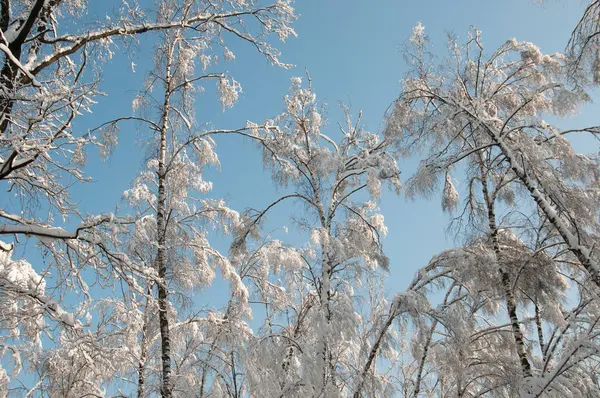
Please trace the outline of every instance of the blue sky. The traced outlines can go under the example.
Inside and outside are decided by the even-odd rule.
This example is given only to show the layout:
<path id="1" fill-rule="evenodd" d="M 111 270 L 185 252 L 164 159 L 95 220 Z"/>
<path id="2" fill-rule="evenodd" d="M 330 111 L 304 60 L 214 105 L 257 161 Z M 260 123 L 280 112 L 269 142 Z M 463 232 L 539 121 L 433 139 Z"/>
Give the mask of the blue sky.
<path id="1" fill-rule="evenodd" d="M 200 122 L 227 128 L 244 126 L 246 120 L 261 121 L 282 111 L 282 97 L 287 92 L 290 76 L 304 74 L 305 66 L 309 70 L 317 96 L 328 104 L 328 129 L 335 129 L 340 116 L 337 101 L 351 105 L 355 113 L 362 108 L 364 125 L 371 130 L 381 129 L 383 113 L 399 92 L 399 81 L 407 70 L 400 51 L 413 26 L 420 20 L 434 44 L 434 52 L 444 55 L 446 33 L 450 32 L 464 38 L 468 27 L 475 26 L 483 32 L 484 45 L 490 51 L 510 38 L 534 42 L 545 52 L 556 52 L 564 49 L 571 30 L 582 13 L 583 5 L 578 1 L 551 1 L 541 5 L 537 1 L 519 0 L 488 1 L 476 0 L 431 1 L 365 0 L 306 0 L 296 3 L 300 18 L 295 25 L 298 36 L 280 46 L 283 61 L 297 65 L 292 70 L 284 70 L 271 66 L 249 47 L 233 40 L 228 43 L 237 58 L 233 63 L 220 64 L 220 70 L 229 72 L 242 84 L 243 93 L 238 104 L 223 113 L 210 88 L 198 101 L 197 115 Z M 441 250 L 454 245 L 453 237 L 447 237 L 445 231 L 448 219 L 441 211 L 439 199 L 408 201 L 389 192 L 383 195 L 381 207 L 390 231 L 384 244 L 392 265 L 387 287 L 390 292 L 402 290 L 409 283 L 417 269 L 426 264 L 430 257 Z M 254 145 L 235 138 L 217 139 L 217 149 L 221 162 L 221 170 L 208 172 L 214 184 L 213 196 L 226 198 L 231 207 L 239 211 L 247 207 L 262 208 L 277 197 L 278 192 L 262 169 L 260 153 Z M 74 191 L 86 212 L 111 211 L 140 168 L 141 160 L 135 127 L 122 128 L 119 146 L 111 159 L 102 165 L 91 152 L 88 173 L 97 181 Z M 101 98 L 91 117 L 86 116 L 77 126 L 85 128 L 130 112 L 134 91 L 141 86 L 146 68 L 151 67 L 148 52 L 133 55 L 137 72 L 132 73 L 129 58 L 119 55 L 103 66 L 103 82 L 101 87 L 108 97 Z M 284 208 L 271 217 L 270 224 L 274 228 L 288 224 Z M 579 125 L 593 124 L 593 103 L 576 120 Z M 407 159 L 400 164 L 405 179 L 410 175 L 416 164 L 416 159 Z"/>
<path id="2" fill-rule="evenodd" d="M 219 65 L 214 71 L 227 71 L 241 83 L 243 91 L 237 106 L 222 112 L 211 85 L 197 101 L 197 115 L 199 123 L 221 128 L 243 127 L 246 120 L 260 121 L 278 114 L 283 108 L 282 96 L 287 93 L 290 76 L 304 75 L 305 66 L 309 70 L 317 97 L 328 104 L 328 129 L 337 130 L 337 122 L 341 121 L 338 100 L 352 106 L 355 115 L 362 108 L 364 126 L 372 131 L 381 129 L 384 111 L 399 93 L 399 81 L 407 70 L 400 51 L 415 24 L 421 21 L 433 43 L 436 55 L 445 55 L 446 33 L 450 32 L 464 38 L 469 26 L 475 26 L 483 32 L 484 45 L 490 51 L 512 37 L 539 45 L 545 53 L 564 50 L 571 30 L 582 13 L 583 4 L 578 1 L 549 1 L 541 5 L 536 1 L 520 0 L 486 1 L 481 0 L 423 1 L 375 0 L 299 0 L 296 5 L 300 18 L 294 26 L 299 35 L 280 46 L 283 61 L 297 66 L 288 71 L 270 65 L 250 47 L 236 40 L 229 40 L 228 45 L 236 55 L 236 61 Z M 444 232 L 449 218 L 442 213 L 439 198 L 411 202 L 390 192 L 385 192 L 380 205 L 389 229 L 384 245 L 391 262 L 387 288 L 390 293 L 401 291 L 409 284 L 416 270 L 426 264 L 432 255 L 457 243 Z M 217 139 L 217 151 L 221 161 L 220 170 L 210 170 L 208 175 L 215 185 L 210 197 L 224 197 L 232 208 L 241 211 L 248 207 L 263 208 L 281 195 L 262 168 L 260 151 L 250 142 L 230 137 Z M 82 211 L 92 214 L 112 211 L 142 166 L 143 151 L 138 144 L 144 135 L 138 136 L 134 125 L 124 125 L 120 134 L 118 147 L 110 159 L 102 164 L 94 150 L 90 150 L 87 171 L 95 182 L 73 187 L 73 197 L 80 202 Z M 121 46 L 111 60 L 102 65 L 102 81 L 100 89 L 107 95 L 99 98 L 93 114 L 84 116 L 75 123 L 75 130 L 84 131 L 113 118 L 131 114 L 131 103 L 136 91 L 141 88 L 147 70 L 153 66 L 149 39 L 141 37 L 140 51 L 133 52 Z M 109 13 L 118 0 L 90 2 L 89 19 Z M 289 208 L 283 207 L 270 217 L 268 229 L 289 225 Z M 569 124 L 592 125 L 595 105 L 591 104 L 575 121 L 564 121 Z M 210 289 L 205 296 L 208 304 L 218 305 L 222 290 L 219 282 L 216 289 Z M 417 163 L 417 159 L 405 159 L 400 164 L 404 179 L 410 176 Z M 216 237 L 217 248 L 226 251 L 225 239 Z M 135 74 L 131 69 L 131 60 L 137 64 Z"/>

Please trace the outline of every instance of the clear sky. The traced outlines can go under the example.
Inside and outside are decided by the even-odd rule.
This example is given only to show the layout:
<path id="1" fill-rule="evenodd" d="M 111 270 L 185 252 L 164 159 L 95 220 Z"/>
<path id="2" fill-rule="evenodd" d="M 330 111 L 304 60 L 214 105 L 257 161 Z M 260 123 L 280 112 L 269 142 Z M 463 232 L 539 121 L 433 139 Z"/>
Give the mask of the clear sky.
<path id="1" fill-rule="evenodd" d="M 199 123 L 209 123 L 216 127 L 231 128 L 244 126 L 246 120 L 261 121 L 283 110 L 282 96 L 287 92 L 290 76 L 303 75 L 305 66 L 310 72 L 317 97 L 328 103 L 328 129 L 337 129 L 340 114 L 336 105 L 338 100 L 351 105 L 355 113 L 362 108 L 364 125 L 371 130 L 381 129 L 383 113 L 399 92 L 399 81 L 407 71 L 400 50 L 416 22 L 421 21 L 434 44 L 435 53 L 445 55 L 445 36 L 448 31 L 464 38 L 468 28 L 473 25 L 482 31 L 484 44 L 490 52 L 510 38 L 536 43 L 545 53 L 564 50 L 571 30 L 582 13 L 584 4 L 578 0 L 550 0 L 541 5 L 534 0 L 420 0 L 299 0 L 296 5 L 300 18 L 295 25 L 298 36 L 280 46 L 283 61 L 297 65 L 292 70 L 284 70 L 271 66 L 252 49 L 235 40 L 230 40 L 229 46 L 238 58 L 232 63 L 221 64 L 220 69 L 233 75 L 242 85 L 243 93 L 238 104 L 222 113 L 211 86 L 197 102 Z M 387 288 L 390 293 L 403 290 L 413 277 L 416 270 L 426 264 L 432 255 L 456 243 L 444 233 L 449 218 L 442 213 L 439 198 L 410 202 L 387 191 L 383 196 L 381 206 L 389 231 L 384 245 L 391 262 Z M 229 138 L 216 140 L 222 167 L 209 173 L 214 185 L 211 197 L 225 197 L 231 207 L 239 211 L 247 207 L 264 208 L 279 194 L 262 168 L 260 151 L 250 143 Z M 139 138 L 133 125 L 121 130 L 119 144 L 112 158 L 103 164 L 98 160 L 95 152 L 91 150 L 87 170 L 94 183 L 74 187 L 73 194 L 87 213 L 111 212 L 140 169 L 142 152 L 136 144 Z M 140 88 L 147 69 L 152 66 L 148 43 L 142 37 L 141 52 L 130 55 L 137 65 L 135 74 L 130 68 L 131 60 L 119 52 L 102 68 L 103 80 L 101 88 L 108 96 L 100 98 L 93 115 L 82 117 L 75 127 L 84 130 L 115 117 L 129 115 L 135 90 Z M 90 2 L 89 18 L 104 14 L 112 1 Z M 290 223 L 283 208 L 270 218 L 269 225 L 275 228 Z M 404 179 L 409 177 L 416 164 L 415 158 L 400 162 Z M 593 124 L 594 104 L 580 116 L 579 125 Z M 205 297 L 216 305 L 219 295 L 214 288 Z M 223 239 L 217 239 L 218 248 L 226 250 Z"/>

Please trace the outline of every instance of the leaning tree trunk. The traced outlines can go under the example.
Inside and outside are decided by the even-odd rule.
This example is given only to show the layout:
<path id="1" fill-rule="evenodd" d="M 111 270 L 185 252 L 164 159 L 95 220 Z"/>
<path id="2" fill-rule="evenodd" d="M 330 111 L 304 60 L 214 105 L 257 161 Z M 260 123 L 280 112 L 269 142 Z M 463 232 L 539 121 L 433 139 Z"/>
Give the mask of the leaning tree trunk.
<path id="1" fill-rule="evenodd" d="M 416 380 L 414 386 L 413 397 L 418 398 L 421 388 L 423 378 L 425 363 L 427 359 L 428 353 L 432 343 L 435 331 L 439 321 L 438 319 L 434 319 L 428 333 L 426 341 L 423 348 L 423 351 L 420 357 L 419 362 Z M 453 284 L 446 293 L 444 299 L 443 304 L 445 307 L 448 303 L 449 298 L 452 291 L 456 285 Z"/>
<path id="2" fill-rule="evenodd" d="M 495 215 L 494 199 L 489 193 L 486 174 L 483 165 L 483 160 L 480 155 L 480 168 L 482 187 L 482 191 L 486 205 L 488 214 L 488 218 L 489 234 L 491 239 L 496 261 L 501 279 L 506 305 L 506 309 L 509 316 L 512 332 L 522 372 L 524 378 L 532 377 L 531 366 L 527 357 L 523 335 L 517 313 L 517 309 L 516 302 L 511 284 L 511 280 L 510 275 L 505 268 L 503 262 L 503 256 L 500 247 L 498 236 L 498 229 L 496 224 Z"/>
<path id="3" fill-rule="evenodd" d="M 576 231 L 583 231 L 576 225 L 570 225 L 560 218 L 558 209 L 553 204 L 551 198 L 543 191 L 545 191 L 543 182 L 531 177 L 521 164 L 510 146 L 504 140 L 501 132 L 490 126 L 483 121 L 469 110 L 453 101 L 435 94 L 434 98 L 465 113 L 472 121 L 482 126 L 491 139 L 498 147 L 514 173 L 528 191 L 536 203 L 538 207 L 548 219 L 551 224 L 559 233 L 570 252 L 577 258 L 590 277 L 593 283 L 600 288 L 600 267 L 597 261 L 592 258 L 592 248 L 580 239 L 577 233 L 572 231 L 572 227 Z"/>
<path id="4" fill-rule="evenodd" d="M 376 361 L 379 349 L 388 331 L 396 317 L 399 315 L 399 303 L 395 300 L 391 303 L 388 317 L 377 335 L 366 361 L 360 374 L 358 383 L 353 394 L 353 398 L 360 398 L 363 388 L 364 388 L 367 376 L 374 362 Z"/>

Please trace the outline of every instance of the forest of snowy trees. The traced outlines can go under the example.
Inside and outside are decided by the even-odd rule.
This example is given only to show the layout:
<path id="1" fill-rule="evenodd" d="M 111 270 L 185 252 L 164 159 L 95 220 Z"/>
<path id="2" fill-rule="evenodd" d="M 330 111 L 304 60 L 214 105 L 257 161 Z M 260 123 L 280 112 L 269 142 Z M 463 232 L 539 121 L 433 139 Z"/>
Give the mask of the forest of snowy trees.
<path id="1" fill-rule="evenodd" d="M 497 47 L 486 46 L 484 32 L 464 26 L 465 36 L 448 35 L 443 54 L 434 49 L 426 27 L 417 20 L 399 40 L 408 73 L 389 77 L 390 86 L 402 79 L 397 97 L 388 107 L 379 129 L 366 129 L 361 111 L 340 104 L 340 118 L 329 118 L 308 67 L 290 65 L 278 49 L 285 40 L 303 40 L 293 28 L 299 18 L 293 0 L 133 0 L 113 3 L 100 17 L 88 12 L 87 0 L 0 0 L 0 176 L 3 195 L 0 213 L 0 397 L 282 397 L 600 397 L 600 248 L 600 161 L 596 138 L 600 133 L 600 113 L 596 112 L 597 125 L 562 126 L 590 102 L 600 81 L 600 0 L 568 5 L 584 12 L 562 44 L 563 53 L 546 53 L 534 43 L 510 39 Z M 406 272 L 386 251 L 391 242 L 380 203 L 383 194 L 423 201 L 441 196 L 449 232 L 456 237 L 454 247 L 438 253 L 422 244 L 429 259 L 402 289 L 392 291 L 384 284 L 390 274 Z M 270 117 L 225 127 L 211 121 L 197 101 L 214 94 L 220 110 L 234 114 L 243 86 L 224 64 L 237 58 L 232 48 L 251 52 L 272 68 L 292 69 L 295 74 Z M 213 185 L 229 184 L 210 171 L 221 164 L 218 139 L 242 141 L 259 156 L 276 195 L 261 203 L 235 208 L 214 192 Z M 108 159 L 127 138 L 125 130 L 137 130 L 143 161 L 127 189 L 112 205 L 113 212 L 91 212 L 72 193 L 95 178 L 85 165 L 94 158 Z M 132 106 L 83 130 L 76 122 L 94 112 L 112 75 L 101 73 L 113 60 L 138 51 L 146 61 Z M 217 282 L 224 301 L 217 305 L 203 293 Z M 416 172 L 403 172 L 407 157 L 419 159 Z M 586 154 L 572 144 L 581 136 L 589 136 Z M 272 217 L 285 226 L 285 234 L 273 230 Z"/>

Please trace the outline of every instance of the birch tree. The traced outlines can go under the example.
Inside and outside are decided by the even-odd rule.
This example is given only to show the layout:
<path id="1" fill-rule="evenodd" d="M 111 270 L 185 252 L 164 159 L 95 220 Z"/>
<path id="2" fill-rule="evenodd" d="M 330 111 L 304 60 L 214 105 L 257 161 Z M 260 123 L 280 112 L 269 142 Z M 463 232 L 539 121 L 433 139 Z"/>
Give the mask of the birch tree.
<path id="1" fill-rule="evenodd" d="M 1 5 L 4 61 L 2 71 L 3 97 L 1 121 L 3 149 L 0 177 L 12 186 L 12 191 L 23 198 L 24 215 L 13 215 L 3 211 L 2 216 L 5 221 L 2 230 L 4 234 L 14 233 L 66 238 L 77 236 L 81 228 L 65 237 L 43 228 L 53 220 L 39 220 L 28 218 L 27 197 L 46 201 L 55 211 L 50 214 L 69 215 L 76 210 L 68 198 L 68 189 L 59 183 L 67 177 L 80 181 L 86 180 L 80 168 L 85 161 L 85 147 L 92 144 L 100 146 L 102 153 L 108 153 L 117 139 L 110 131 L 100 137 L 72 132 L 72 121 L 77 115 L 90 110 L 97 91 L 97 80 L 88 81 L 88 77 L 101 60 L 111 57 L 116 39 L 134 40 L 140 34 L 177 28 L 193 31 L 210 31 L 212 35 L 231 34 L 251 43 L 274 64 L 281 65 L 277 51 L 261 39 L 260 33 L 255 36 L 250 32 L 240 30 L 237 24 L 248 18 L 258 21 L 266 32 L 273 32 L 283 39 L 295 33 L 288 25 L 294 19 L 293 10 L 288 2 L 281 2 L 261 8 L 226 2 L 203 4 L 185 1 L 178 5 L 179 15 L 164 19 L 164 10 L 146 10 L 135 4 L 123 10 L 114 23 L 110 17 L 106 21 L 92 21 L 92 28 L 66 22 L 85 13 L 86 3 L 78 1 L 4 1 Z M 25 228 L 25 224 L 39 225 L 41 229 Z M 71 32 L 65 29 L 80 29 Z"/>
<path id="2" fill-rule="evenodd" d="M 208 242 L 207 226 L 220 226 L 226 233 L 239 223 L 238 214 L 225 206 L 222 200 L 201 199 L 195 195 L 208 193 L 213 185 L 202 178 L 203 167 L 218 162 L 211 136 L 218 134 L 231 134 L 248 135 L 245 129 L 203 131 L 199 129 L 193 106 L 195 94 L 200 93 L 202 81 L 215 81 L 223 108 L 230 107 L 237 101 L 240 85 L 232 77 L 219 73 L 195 74 L 195 59 L 206 60 L 215 57 L 208 52 L 215 40 L 223 42 L 219 37 L 221 29 L 227 30 L 228 18 L 223 23 L 191 35 L 185 33 L 184 29 L 173 29 L 166 32 L 156 52 L 156 69 L 149 77 L 145 92 L 134 100 L 134 107 L 153 107 L 151 92 L 159 84 L 163 97 L 156 108 L 153 119 L 151 115 L 121 118 L 111 122 L 105 127 L 110 128 L 125 120 L 135 119 L 154 132 L 155 146 L 151 147 L 147 167 L 134 182 L 132 189 L 125 193 L 125 197 L 141 216 L 136 222 L 130 248 L 142 264 L 153 267 L 157 274 L 145 282 L 147 286 L 156 286 L 162 366 L 161 396 L 170 397 L 177 383 L 173 381 L 172 334 L 170 330 L 177 321 L 177 313 L 169 299 L 169 285 L 176 286 L 179 292 L 208 285 L 214 276 L 214 268 L 220 268 L 223 276 L 231 282 L 233 293 L 242 307 L 247 306 L 247 292 L 236 271 L 227 258 L 212 248 Z M 173 1 L 161 2 L 159 23 L 167 23 L 181 12 L 188 13 L 195 5 Z M 270 60 L 282 66 L 272 52 L 251 35 L 234 30 L 233 33 L 252 44 Z M 274 24 L 275 19 L 261 20 L 262 10 L 258 8 L 246 13 L 264 23 L 269 22 L 270 28 L 283 37 L 292 31 L 284 29 L 286 20 L 280 20 L 280 25 Z M 291 8 L 285 8 L 285 3 L 278 3 L 277 7 L 268 10 L 269 19 L 279 11 L 292 13 Z M 140 361 L 138 394 L 143 394 L 144 370 Z M 231 57 L 231 51 L 224 46 L 225 55 Z M 142 348 L 148 343 L 142 340 Z"/>
<path id="3" fill-rule="evenodd" d="M 290 93 L 285 98 L 286 110 L 263 128 L 250 123 L 253 136 L 263 148 L 265 166 L 270 170 L 276 183 L 288 189 L 287 193 L 261 210 L 251 210 L 245 214 L 232 247 L 233 258 L 247 256 L 247 248 L 259 227 L 273 208 L 285 201 L 296 201 L 304 210 L 298 225 L 310 238 L 310 247 L 285 252 L 280 244 L 265 245 L 260 250 L 259 264 L 267 273 L 274 265 L 285 276 L 274 286 L 272 278 L 257 287 L 258 300 L 268 303 L 268 318 L 259 341 L 251 350 L 251 357 L 247 365 L 248 379 L 252 393 L 267 396 L 339 396 L 351 394 L 353 388 L 363 383 L 360 378 L 377 372 L 367 367 L 362 375 L 360 371 L 365 363 L 366 341 L 356 332 L 360 322 L 355 309 L 358 287 L 365 274 L 387 269 L 388 261 L 382 250 L 382 239 L 386 231 L 383 219 L 374 201 L 379 197 L 382 183 L 387 183 L 394 190 L 399 190 L 399 171 L 393 154 L 396 137 L 370 133 L 360 126 L 360 116 L 354 121 L 346 108 L 346 119 L 337 136 L 325 133 L 320 109 L 309 77 L 304 86 L 301 78 L 293 78 Z M 359 199 L 366 196 L 372 200 Z"/>
<path id="4" fill-rule="evenodd" d="M 453 213 L 452 227 L 470 242 L 463 247 L 442 253 L 420 272 L 410 289 L 422 289 L 429 285 L 446 293 L 441 307 L 427 314 L 430 326 L 416 329 L 414 357 L 418 365 L 413 381 L 415 397 L 422 391 L 462 396 L 490 394 L 494 396 L 539 396 L 543 394 L 595 394 L 596 385 L 583 376 L 591 358 L 580 346 L 574 350 L 552 347 L 569 366 L 551 364 L 544 330 L 550 329 L 553 338 L 564 330 L 584 328 L 588 320 L 567 322 L 569 309 L 561 304 L 568 285 L 563 281 L 567 277 L 584 287 L 580 297 L 597 296 L 595 255 L 591 250 L 596 239 L 597 219 L 596 191 L 598 170 L 596 158 L 575 153 L 566 137 L 577 132 L 596 133 L 597 127 L 563 131 L 545 122 L 542 115 L 570 115 L 586 98 L 585 94 L 565 89 L 567 58 L 559 54 L 545 55 L 533 44 L 510 41 L 488 56 L 484 53 L 480 32 L 472 30 L 465 45 L 449 39 L 449 56 L 438 69 L 428 51 L 423 25 L 418 24 L 410 39 L 412 49 L 406 57 L 414 66 L 404 82 L 404 91 L 388 117 L 388 128 L 404 131 L 401 147 L 405 152 L 426 151 L 426 157 L 408 184 L 408 196 L 431 195 L 436 188 L 442 191 L 442 209 Z M 498 317 L 498 305 L 504 302 L 506 318 Z M 533 307 L 534 315 L 530 318 L 520 314 Z M 534 354 L 536 338 L 539 346 L 538 354 Z M 451 269 L 436 268 L 443 263 Z M 530 328 L 536 330 L 537 336 L 529 333 Z"/>
<path id="5" fill-rule="evenodd" d="M 567 279 L 556 263 L 561 255 L 552 256 L 544 252 L 544 244 L 535 251 L 515 235 L 504 233 L 499 235 L 500 248 L 504 253 L 504 267 L 514 281 L 513 286 L 515 301 L 521 313 L 520 323 L 533 377 L 524 378 L 522 363 L 516 351 L 510 318 L 501 314 L 505 298 L 501 275 L 497 272 L 494 245 L 490 238 L 476 239 L 461 247 L 445 251 L 433 257 L 429 264 L 419 272 L 409 289 L 442 296 L 440 305 L 424 312 L 411 340 L 411 358 L 417 366 L 412 366 L 410 361 L 402 366 L 413 371 L 407 374 L 404 383 L 412 387 L 407 396 L 540 396 L 597 395 L 598 386 L 590 369 L 596 369 L 596 335 L 592 332 L 595 316 L 587 317 L 586 307 L 595 301 L 585 294 L 572 306 L 566 301 Z M 586 312 L 576 321 L 577 314 Z"/>
<path id="6" fill-rule="evenodd" d="M 190 97 L 193 93 L 192 86 L 204 79 L 217 81 L 224 107 L 232 106 L 240 86 L 234 80 L 221 74 L 200 76 L 193 75 L 194 55 L 207 66 L 217 58 L 208 49 L 232 36 L 248 43 L 275 65 L 288 67 L 279 61 L 279 52 L 266 41 L 272 32 L 281 40 L 295 34 L 290 24 L 295 18 L 290 2 L 284 1 L 264 6 L 246 2 L 161 2 L 157 8 L 145 8 L 135 2 L 125 3 L 116 17 L 100 21 L 85 21 L 86 1 L 2 1 L 0 8 L 2 34 L 0 47 L 5 55 L 0 80 L 2 87 L 0 126 L 2 141 L 0 179 L 6 181 L 8 191 L 16 195 L 19 205 L 0 210 L 4 223 L 0 225 L 0 234 L 16 237 L 36 237 L 51 259 L 45 270 L 29 272 L 25 262 L 7 260 L 0 289 L 8 305 L 41 306 L 36 312 L 58 322 L 61 328 L 59 334 L 80 332 L 61 329 L 79 327 L 86 321 L 74 318 L 84 316 L 90 300 L 82 266 L 90 268 L 107 286 L 118 280 L 130 284 L 142 297 L 149 287 L 156 286 L 162 299 L 161 320 L 166 326 L 166 277 L 164 245 L 159 245 L 158 268 L 154 273 L 154 262 L 123 247 L 121 239 L 133 224 L 138 228 L 141 220 L 111 215 L 89 216 L 80 213 L 69 197 L 69 185 L 90 180 L 83 172 L 87 146 L 99 146 L 101 156 L 108 155 L 117 142 L 117 123 L 108 123 L 101 129 L 82 134 L 72 129 L 75 117 L 92 109 L 98 91 L 99 67 L 114 54 L 116 41 L 135 42 L 139 35 L 155 32 L 178 32 L 173 38 L 174 45 L 180 45 L 186 31 L 202 37 L 195 45 L 203 46 L 201 55 L 191 41 L 176 54 L 181 63 L 163 72 L 173 80 L 166 90 L 163 118 L 149 127 L 163 126 L 164 139 L 174 120 L 188 132 L 169 159 L 157 155 L 158 164 L 150 166 L 150 170 L 159 166 L 164 191 L 167 169 L 177 169 L 181 178 L 187 178 L 182 169 L 192 173 L 215 160 L 211 142 L 193 135 Z M 62 309 L 59 300 L 68 289 L 86 296 L 86 303 L 73 315 Z M 219 203 L 197 202 L 187 210 L 190 219 L 211 212 L 210 218 L 220 214 Z M 167 193 L 159 192 L 156 223 L 162 225 L 160 230 L 168 230 Z M 50 273 L 62 284 L 52 288 L 57 297 L 52 298 L 45 296 L 44 281 L 37 276 Z M 168 344 L 164 344 L 164 394 L 169 394 Z M 187 181 L 193 188 L 204 191 L 210 187 L 199 175 Z M 172 111 L 168 98 L 171 94 L 180 96 L 183 106 Z M 84 378 L 90 394 L 102 394 L 98 384 Z M 72 218 L 82 220 L 71 232 L 57 220 L 72 224 Z M 14 330 L 14 314 L 7 318 L 8 330 Z M 12 244 L 4 244 L 8 258 L 13 257 Z M 130 199 L 150 200 L 135 191 Z M 259 29 L 252 31 L 244 27 L 255 22 Z M 208 156 L 193 164 L 195 154 Z M 17 268 L 26 270 L 17 279 L 14 274 Z M 36 202 L 49 211 L 37 212 Z M 42 362 L 31 361 L 31 367 L 44 366 Z M 196 249 L 202 251 L 203 243 L 197 240 Z M 225 55 L 233 56 L 231 51 L 224 47 Z M 71 394 L 82 394 L 81 389 L 74 389 Z M 158 233 L 162 244 L 167 236 Z M 68 388 L 59 394 L 70 396 Z M 21 279 L 35 281 L 34 285 Z M 15 314 L 25 314 L 19 309 Z"/>
<path id="7" fill-rule="evenodd" d="M 535 204 L 557 231 L 566 246 L 577 259 L 593 283 L 600 287 L 598 263 L 593 249 L 596 238 L 595 230 L 597 217 L 596 194 L 598 167 L 595 158 L 577 154 L 572 149 L 566 135 L 580 132 L 597 133 L 597 127 L 563 131 L 542 120 L 545 115 L 570 115 L 588 98 L 585 94 L 568 90 L 565 86 L 566 59 L 562 54 L 545 55 L 533 44 L 510 40 L 489 56 L 485 56 L 479 32 L 473 31 L 464 47 L 451 40 L 448 66 L 437 73 L 427 59 L 426 40 L 423 27 L 419 24 L 415 29 L 411 40 L 416 49 L 409 57 L 416 67 L 404 82 L 404 91 L 390 115 L 390 127 L 407 132 L 408 146 L 416 149 L 419 144 L 434 142 L 430 155 L 418 172 L 415 186 L 427 193 L 448 169 L 468 157 L 487 148 L 497 149 L 498 159 L 510 168 L 509 180 L 515 180 L 526 190 Z M 463 136 L 476 135 L 477 147 L 465 145 Z"/>

